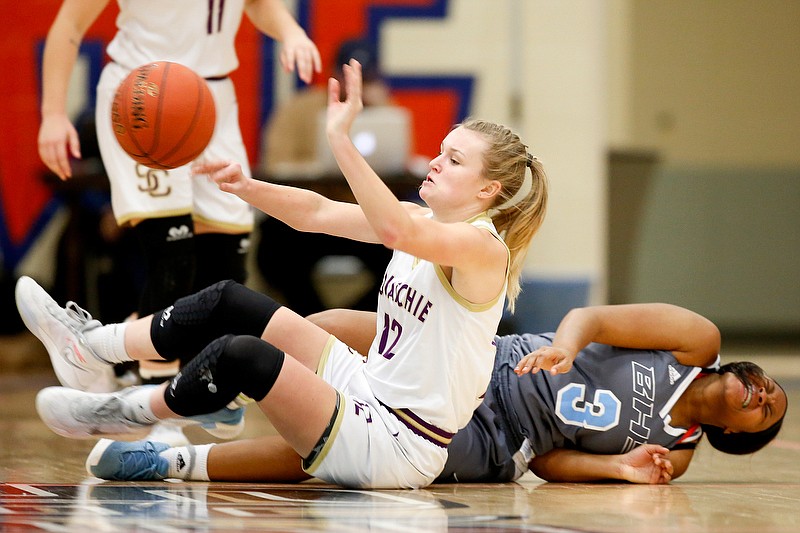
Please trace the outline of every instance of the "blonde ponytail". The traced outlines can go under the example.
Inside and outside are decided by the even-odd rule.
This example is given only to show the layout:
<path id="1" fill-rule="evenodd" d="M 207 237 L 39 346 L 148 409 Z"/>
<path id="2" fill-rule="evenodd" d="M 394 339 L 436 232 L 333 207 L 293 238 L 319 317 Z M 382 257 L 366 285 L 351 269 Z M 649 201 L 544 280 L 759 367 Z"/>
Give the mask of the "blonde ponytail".
<path id="1" fill-rule="evenodd" d="M 485 121 L 469 119 L 460 125 L 465 128 L 482 134 L 490 145 L 484 156 L 486 179 L 500 181 L 502 188 L 495 206 L 489 210 L 495 226 L 504 238 L 511 254 L 507 295 L 509 309 L 513 312 L 516 300 L 521 290 L 520 280 L 526 256 L 532 239 L 540 227 L 545 217 L 548 194 L 548 181 L 541 163 L 536 157 L 529 154 L 527 147 L 515 133 L 505 126 Z"/>

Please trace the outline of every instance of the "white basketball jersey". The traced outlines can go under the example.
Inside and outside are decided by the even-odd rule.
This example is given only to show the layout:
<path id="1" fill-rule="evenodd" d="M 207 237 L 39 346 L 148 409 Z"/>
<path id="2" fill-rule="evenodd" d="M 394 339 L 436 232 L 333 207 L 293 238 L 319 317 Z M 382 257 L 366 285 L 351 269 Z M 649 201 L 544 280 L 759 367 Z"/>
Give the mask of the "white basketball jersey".
<path id="1" fill-rule="evenodd" d="M 234 40 L 240 25 L 244 8 L 244 0 L 210 0 L 206 2 L 190 0 L 118 0 L 120 11 L 116 21 L 118 32 L 106 50 L 113 60 L 129 70 L 146 63 L 159 60 L 171 61 L 183 64 L 206 78 L 225 76 L 238 67 L 238 59 L 236 54 Z"/>
<path id="2" fill-rule="evenodd" d="M 452 434 L 466 425 L 485 392 L 492 372 L 495 348 L 493 341 L 502 314 L 505 301 L 505 286 L 493 301 L 480 305 L 472 304 L 456 293 L 439 266 L 396 250 L 386 270 L 380 289 L 377 318 L 377 335 L 370 349 L 365 372 L 368 381 L 377 399 L 392 409 L 407 409 L 426 423 Z M 484 214 L 468 222 L 488 230 L 500 239 L 490 218 Z"/>

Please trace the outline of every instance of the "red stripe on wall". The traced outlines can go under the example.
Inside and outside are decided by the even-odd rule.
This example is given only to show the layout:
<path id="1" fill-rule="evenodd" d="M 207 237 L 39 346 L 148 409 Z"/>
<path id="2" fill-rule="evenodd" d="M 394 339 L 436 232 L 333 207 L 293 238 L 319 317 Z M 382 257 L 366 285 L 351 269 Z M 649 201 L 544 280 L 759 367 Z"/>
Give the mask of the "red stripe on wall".
<path id="1" fill-rule="evenodd" d="M 406 107 L 411 111 L 413 119 L 414 141 L 414 149 L 417 154 L 433 157 L 439 153 L 441 142 L 452 126 L 450 117 L 457 116 L 458 104 L 456 95 L 452 91 L 444 90 L 421 89 L 419 90 L 405 90 L 393 92 L 393 97 L 398 104 Z"/>

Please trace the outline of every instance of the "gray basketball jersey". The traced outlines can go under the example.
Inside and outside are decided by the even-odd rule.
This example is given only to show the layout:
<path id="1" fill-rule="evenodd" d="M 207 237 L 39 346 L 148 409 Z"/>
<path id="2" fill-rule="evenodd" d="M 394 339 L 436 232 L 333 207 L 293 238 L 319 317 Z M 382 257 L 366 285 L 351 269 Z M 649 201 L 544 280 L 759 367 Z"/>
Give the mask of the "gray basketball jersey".
<path id="1" fill-rule="evenodd" d="M 679 364 L 669 351 L 626 349 L 592 343 L 577 356 L 570 373 L 553 375 L 546 371 L 518 376 L 512 371 L 522 356 L 552 342 L 553 333 L 539 335 L 512 335 L 496 338 L 497 351 L 490 389 L 468 425 L 457 433 L 449 447 L 447 463 L 439 478 L 440 482 L 468 481 L 477 482 L 512 481 L 527 470 L 527 463 L 533 455 L 541 455 L 555 448 L 565 448 L 600 454 L 621 454 L 643 443 L 660 444 L 670 449 L 695 447 L 702 434 L 700 427 L 679 428 L 671 427 L 669 411 L 694 378 L 704 370 Z"/>
<path id="2" fill-rule="evenodd" d="M 527 438 L 533 454 L 540 455 L 554 448 L 570 448 L 599 454 L 621 454 L 643 443 L 659 444 L 671 449 L 680 443 L 696 443 L 701 434 L 698 428 L 675 428 L 670 425 L 669 411 L 688 386 L 701 372 L 701 368 L 681 365 L 669 351 L 627 349 L 593 343 L 582 350 L 568 373 L 553 375 L 547 372 L 517 376 L 513 370 L 520 358 L 541 346 L 551 344 L 553 334 L 526 335 L 499 338 L 493 379 L 494 393 L 499 404 L 505 407 L 502 411 L 510 443 L 519 448 Z"/>

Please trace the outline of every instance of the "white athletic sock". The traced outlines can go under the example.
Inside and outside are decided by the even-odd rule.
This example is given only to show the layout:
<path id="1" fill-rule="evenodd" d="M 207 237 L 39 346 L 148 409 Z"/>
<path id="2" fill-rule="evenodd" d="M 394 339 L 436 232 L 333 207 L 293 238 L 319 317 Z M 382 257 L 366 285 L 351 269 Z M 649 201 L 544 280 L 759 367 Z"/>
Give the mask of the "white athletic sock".
<path id="1" fill-rule="evenodd" d="M 134 421 L 147 424 L 154 424 L 160 420 L 153 412 L 150 405 L 150 400 L 153 393 L 156 388 L 151 386 L 138 386 L 129 388 L 124 396 L 124 400 L 132 409 L 132 413 Z"/>
<path id="2" fill-rule="evenodd" d="M 207 470 L 208 455 L 210 450 L 215 444 L 205 444 L 205 445 L 173 447 L 158 454 L 169 462 L 169 466 L 167 477 L 185 480 L 206 481 L 210 481 Z"/>
<path id="3" fill-rule="evenodd" d="M 84 334 L 87 341 L 99 358 L 111 364 L 126 362 L 134 360 L 127 353 L 125 349 L 124 340 L 125 333 L 128 323 L 107 324 L 90 330 Z"/>

